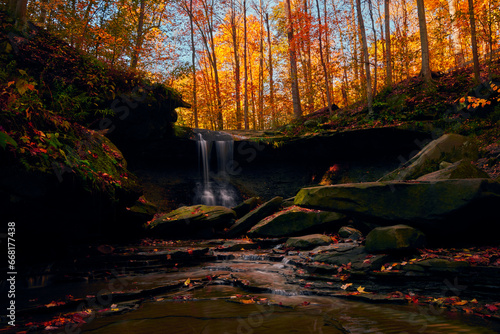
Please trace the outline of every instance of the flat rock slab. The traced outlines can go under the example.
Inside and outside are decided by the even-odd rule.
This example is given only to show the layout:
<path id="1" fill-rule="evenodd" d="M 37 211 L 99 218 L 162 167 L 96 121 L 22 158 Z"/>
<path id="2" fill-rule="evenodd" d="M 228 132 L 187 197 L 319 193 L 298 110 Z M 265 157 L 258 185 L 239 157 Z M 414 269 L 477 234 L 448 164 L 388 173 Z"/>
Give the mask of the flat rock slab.
<path id="1" fill-rule="evenodd" d="M 357 243 L 351 243 L 353 242 L 349 243 L 339 243 L 331 245 L 325 246 L 320 246 L 315 248 L 310 252 L 312 253 L 316 253 L 337 252 L 345 252 L 353 249 L 359 246 Z"/>
<path id="2" fill-rule="evenodd" d="M 274 237 L 293 236 L 307 231 L 313 228 L 324 227 L 329 227 L 335 225 L 340 225 L 345 221 L 345 216 L 339 213 L 307 209 L 296 206 L 292 206 L 262 220 L 247 233 L 251 236 Z"/>
<path id="3" fill-rule="evenodd" d="M 318 246 L 331 244 L 332 240 L 329 236 L 321 234 L 311 234 L 313 235 L 308 235 L 297 237 L 292 237 L 287 240 L 286 246 L 301 249 L 310 249 Z"/>
<path id="4" fill-rule="evenodd" d="M 265 218 L 273 214 L 280 209 L 282 204 L 283 198 L 278 196 L 263 204 L 236 221 L 234 225 L 231 227 L 227 233 L 228 238 L 235 237 L 243 235 L 247 232 L 260 221 Z"/>
<path id="5" fill-rule="evenodd" d="M 331 252 L 319 254 L 314 256 L 313 260 L 322 263 L 328 263 L 326 264 L 341 266 L 350 264 L 351 268 L 358 270 L 369 270 L 378 269 L 385 263 L 389 261 L 391 257 L 389 255 L 381 254 L 373 256 L 369 254 L 363 246 L 360 246 L 349 250 L 341 252 Z"/>
<path id="6" fill-rule="evenodd" d="M 442 180 L 430 182 L 412 182 L 396 181 L 356 183 L 306 188 L 301 189 L 295 198 L 295 204 L 302 206 L 345 213 L 349 216 L 387 226 L 402 223 L 421 229 L 429 237 L 446 237 L 457 235 L 468 237 L 472 229 L 481 226 L 487 227 L 498 221 L 498 208 L 500 204 L 500 183 L 490 179 L 460 179 L 456 180 Z M 427 232 L 432 232 L 429 236 Z"/>
<path id="7" fill-rule="evenodd" d="M 158 237 L 164 237 L 171 238 L 184 236 L 197 237 L 213 237 L 216 230 L 221 230 L 230 226 L 236 216 L 235 212 L 228 208 L 221 206 L 216 206 L 196 205 L 194 206 L 182 207 L 169 213 L 157 215 L 155 219 L 147 226 L 151 234 Z"/>

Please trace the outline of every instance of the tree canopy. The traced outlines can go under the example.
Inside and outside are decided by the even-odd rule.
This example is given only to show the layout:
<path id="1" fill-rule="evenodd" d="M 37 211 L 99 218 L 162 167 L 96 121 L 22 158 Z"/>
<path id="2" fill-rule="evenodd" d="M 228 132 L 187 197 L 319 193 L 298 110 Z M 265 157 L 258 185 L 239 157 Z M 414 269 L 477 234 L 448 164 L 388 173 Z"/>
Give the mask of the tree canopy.
<path id="1" fill-rule="evenodd" d="M 288 123 L 292 119 L 334 103 L 342 107 L 357 101 L 367 101 L 371 109 L 372 96 L 394 83 L 421 74 L 431 81 L 431 72 L 444 72 L 456 67 L 473 64 L 477 67 L 478 59 L 490 61 L 498 54 L 500 31 L 500 0 L 449 0 L 445 1 L 373 0 L 358 1 L 318 0 L 227 0 L 223 1 L 207 0 L 73 0 L 69 1 L 53 0 L 4 0 L 3 5 L 22 24 L 27 19 L 46 29 L 77 49 L 119 68 L 135 70 L 153 81 L 165 83 L 181 92 L 192 108 L 179 110 L 179 124 L 214 129 L 234 129 L 238 128 L 265 129 Z M 475 72 L 477 76 L 489 74 Z"/>

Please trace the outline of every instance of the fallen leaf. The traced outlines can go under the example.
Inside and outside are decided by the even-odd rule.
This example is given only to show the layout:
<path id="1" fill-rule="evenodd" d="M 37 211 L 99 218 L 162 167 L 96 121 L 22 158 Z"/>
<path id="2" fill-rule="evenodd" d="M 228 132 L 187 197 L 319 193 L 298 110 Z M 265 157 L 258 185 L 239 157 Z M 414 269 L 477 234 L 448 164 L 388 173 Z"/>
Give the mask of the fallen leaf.
<path id="1" fill-rule="evenodd" d="M 365 290 L 365 288 L 361 286 L 360 285 L 357 289 L 358 292 L 362 293 L 366 293 Z"/>
<path id="2" fill-rule="evenodd" d="M 347 284 L 343 284 L 341 287 L 341 289 L 345 290 L 349 287 L 352 286 L 352 283 L 345 283 Z"/>
<path id="3" fill-rule="evenodd" d="M 190 278 L 188 278 L 184 283 L 185 286 L 189 286 L 191 281 L 190 282 Z"/>
<path id="4" fill-rule="evenodd" d="M 490 304 L 486 304 L 485 306 L 490 312 L 494 312 L 498 311 L 498 307 L 494 305 Z"/>

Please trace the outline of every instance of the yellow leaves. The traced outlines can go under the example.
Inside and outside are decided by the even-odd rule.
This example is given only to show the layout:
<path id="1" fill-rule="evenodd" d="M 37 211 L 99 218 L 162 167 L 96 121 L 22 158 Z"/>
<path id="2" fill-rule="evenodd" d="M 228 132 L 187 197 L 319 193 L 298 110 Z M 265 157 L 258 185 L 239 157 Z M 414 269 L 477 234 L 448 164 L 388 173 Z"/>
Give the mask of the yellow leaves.
<path id="1" fill-rule="evenodd" d="M 368 293 L 366 292 L 365 292 L 365 288 L 361 286 L 360 285 L 357 289 L 358 292 L 361 293 Z"/>
<path id="2" fill-rule="evenodd" d="M 185 286 L 189 286 L 191 283 L 190 278 L 188 278 L 184 283 Z"/>

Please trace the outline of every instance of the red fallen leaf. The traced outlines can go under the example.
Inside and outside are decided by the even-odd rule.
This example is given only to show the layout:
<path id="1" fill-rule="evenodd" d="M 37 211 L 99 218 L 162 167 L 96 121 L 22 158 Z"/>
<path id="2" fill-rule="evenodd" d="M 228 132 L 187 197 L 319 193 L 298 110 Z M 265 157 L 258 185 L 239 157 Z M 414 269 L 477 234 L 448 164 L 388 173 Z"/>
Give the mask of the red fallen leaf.
<path id="1" fill-rule="evenodd" d="M 207 275 L 206 278 L 210 281 L 212 281 L 213 278 L 211 277 L 213 276 Z"/>
<path id="2" fill-rule="evenodd" d="M 63 305 L 66 303 L 61 301 L 55 302 L 57 301 L 52 301 L 51 303 L 44 305 L 49 308 L 49 307 L 53 307 L 61 305 Z"/>
<path id="3" fill-rule="evenodd" d="M 304 288 L 311 288 L 312 286 L 312 284 L 310 283 L 306 283 L 308 284 L 305 284 Z"/>
<path id="4" fill-rule="evenodd" d="M 300 305 L 306 306 L 310 305 L 310 302 L 306 301 L 305 301 Z"/>
<path id="5" fill-rule="evenodd" d="M 409 299 L 409 302 L 413 303 L 418 304 L 418 298 L 415 296 L 405 295 L 405 297 L 408 301 Z"/>
<path id="6" fill-rule="evenodd" d="M 188 254 L 192 255 L 193 254 L 193 250 L 190 249 L 186 252 L 188 252 Z"/>
<path id="7" fill-rule="evenodd" d="M 486 304 L 485 307 L 491 312 L 495 312 L 499 310 L 497 306 L 490 304 Z"/>

